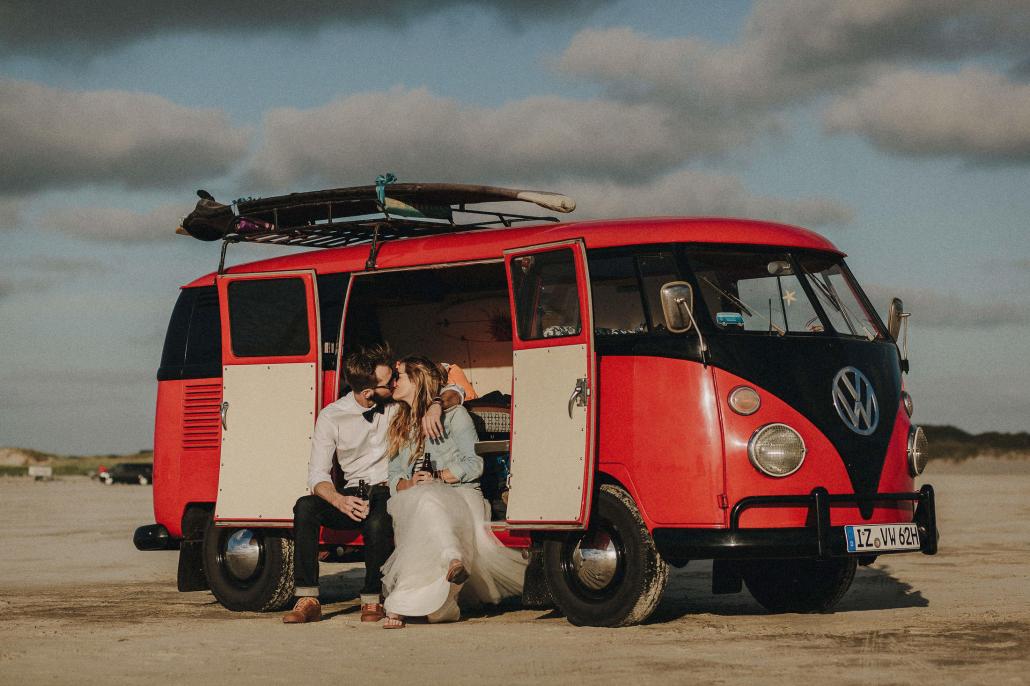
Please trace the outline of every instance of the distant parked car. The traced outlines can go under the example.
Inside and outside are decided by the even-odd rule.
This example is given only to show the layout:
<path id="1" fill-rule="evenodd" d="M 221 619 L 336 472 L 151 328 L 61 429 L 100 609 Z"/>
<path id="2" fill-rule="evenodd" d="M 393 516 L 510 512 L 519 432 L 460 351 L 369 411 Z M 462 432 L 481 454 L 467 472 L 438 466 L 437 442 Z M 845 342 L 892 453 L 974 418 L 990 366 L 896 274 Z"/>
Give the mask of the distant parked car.
<path id="1" fill-rule="evenodd" d="M 107 471 L 100 473 L 98 477 L 101 482 L 107 485 L 114 483 L 137 483 L 141 485 L 147 485 L 153 482 L 153 466 L 149 463 L 122 463 L 114 466 Z"/>

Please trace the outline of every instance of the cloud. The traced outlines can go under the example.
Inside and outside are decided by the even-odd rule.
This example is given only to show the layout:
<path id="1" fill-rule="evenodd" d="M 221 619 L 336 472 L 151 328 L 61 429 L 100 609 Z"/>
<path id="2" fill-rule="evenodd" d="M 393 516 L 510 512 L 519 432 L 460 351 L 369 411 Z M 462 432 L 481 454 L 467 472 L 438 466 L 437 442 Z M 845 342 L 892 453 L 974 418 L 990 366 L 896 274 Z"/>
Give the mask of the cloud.
<path id="1" fill-rule="evenodd" d="M 10 195 L 93 185 L 112 184 L 131 189 L 164 187 L 227 173 L 245 154 L 250 133 L 232 126 L 222 110 L 185 108 L 157 95 L 119 91 L 69 91 L 27 82 L 0 78 L 0 192 Z"/>
<path id="2" fill-rule="evenodd" d="M 25 199 L 17 197 L 6 197 L 0 194 L 0 231 L 14 229 L 20 225 L 23 211 L 25 206 Z"/>
<path id="3" fill-rule="evenodd" d="M 694 171 L 678 171 L 645 185 L 620 184 L 612 182 L 594 183 L 563 183 L 559 190 L 575 199 L 577 203 L 575 218 L 652 216 L 661 215 L 704 216 L 728 216 L 769 220 L 805 226 L 844 225 L 853 219 L 853 210 L 830 199 L 811 199 L 791 200 L 755 195 L 748 191 L 737 177 Z"/>
<path id="4" fill-rule="evenodd" d="M 722 45 L 691 38 L 656 39 L 627 28 L 587 29 L 577 34 L 555 64 L 565 74 L 599 83 L 611 97 L 626 101 L 660 102 L 680 110 L 745 120 L 798 104 L 821 95 L 858 85 L 898 64 L 992 55 L 1024 60 L 1030 50 L 1026 37 L 1030 31 L 1030 6 L 1023 0 L 943 0 L 936 2 L 921 0 L 770 0 L 756 3 L 738 42 Z"/>
<path id="5" fill-rule="evenodd" d="M 899 297 L 904 301 L 905 310 L 912 313 L 912 325 L 950 329 L 991 329 L 1007 326 L 1024 326 L 1030 323 L 1030 302 L 1013 299 L 971 300 L 951 292 L 914 288 L 892 288 L 876 284 L 866 284 L 864 288 L 872 303 L 886 320 L 886 309 L 891 297 Z"/>
<path id="6" fill-rule="evenodd" d="M 386 3 L 375 0 L 309 0 L 293 3 L 276 0 L 255 0 L 245 3 L 210 0 L 199 2 L 170 3 L 159 0 L 107 0 L 101 3 L 87 3 L 76 0 L 50 0 L 43 5 L 32 0 L 7 0 L 0 10 L 0 53 L 67 58 L 71 55 L 92 55 L 165 34 L 231 34 L 251 36 L 255 33 L 288 33 L 311 34 L 330 27 L 375 25 L 392 27 L 405 26 L 420 18 L 456 9 L 496 13 L 512 28 L 561 18 L 581 19 L 599 7 L 610 3 L 614 0 L 564 0 L 558 3 L 547 0 L 392 0 Z"/>
<path id="7" fill-rule="evenodd" d="M 777 71 L 816 72 L 888 62 L 920 60 L 952 60 L 983 54 L 1008 55 L 1021 59 L 1027 57 L 1027 35 L 1030 30 L 1030 8 L 1024 0 L 879 0 L 767 0 L 757 3 L 746 25 L 744 44 L 764 58 Z"/>
<path id="8" fill-rule="evenodd" d="M 192 208 L 176 204 L 161 206 L 146 212 L 140 212 L 119 208 L 76 208 L 52 209 L 44 212 L 38 221 L 40 228 L 56 230 L 75 237 L 96 240 L 107 240 L 123 242 L 136 242 L 160 240 L 173 237 L 175 229 L 181 220 Z"/>
<path id="9" fill-rule="evenodd" d="M 93 259 L 42 254 L 27 256 L 6 256 L 0 260 L 0 301 L 12 295 L 29 292 L 38 293 L 48 290 L 71 278 L 76 278 L 89 273 L 95 273 L 102 268 L 102 264 Z"/>
<path id="10" fill-rule="evenodd" d="M 882 150 L 897 154 L 920 157 L 951 156 L 978 163 L 1024 163 L 1030 161 L 1030 86 L 1011 82 L 1001 75 L 974 68 L 968 68 L 953 74 L 930 74 L 912 71 L 904 71 L 884 76 L 851 94 L 835 99 L 824 113 L 824 125 L 829 132 L 861 135 Z"/>
<path id="11" fill-rule="evenodd" d="M 359 94 L 341 98 L 324 106 L 306 110 L 287 108 L 271 110 L 264 118 L 264 144 L 248 165 L 250 181 L 258 186 L 279 189 L 298 183 L 367 183 L 379 170 L 394 170 L 402 180 L 417 179 L 447 181 L 481 180 L 535 182 L 566 178 L 611 179 L 624 182 L 652 179 L 699 155 L 714 154 L 747 135 L 746 130 L 676 117 L 659 106 L 599 100 L 582 101 L 558 97 L 531 97 L 494 108 L 484 108 L 433 95 L 425 89 L 393 89 L 389 91 Z"/>

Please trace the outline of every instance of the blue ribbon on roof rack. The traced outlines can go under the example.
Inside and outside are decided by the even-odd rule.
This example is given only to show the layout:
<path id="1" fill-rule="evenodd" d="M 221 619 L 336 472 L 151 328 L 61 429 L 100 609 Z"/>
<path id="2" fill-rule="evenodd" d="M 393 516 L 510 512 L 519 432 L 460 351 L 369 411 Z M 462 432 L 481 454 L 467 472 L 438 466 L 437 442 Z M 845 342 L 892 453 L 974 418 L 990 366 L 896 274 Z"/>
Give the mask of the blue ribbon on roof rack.
<path id="1" fill-rule="evenodd" d="M 391 172 L 386 172 L 388 173 L 378 175 L 375 180 L 377 197 L 378 201 L 381 206 L 385 204 L 385 190 L 386 186 L 397 181 L 396 176 Z"/>

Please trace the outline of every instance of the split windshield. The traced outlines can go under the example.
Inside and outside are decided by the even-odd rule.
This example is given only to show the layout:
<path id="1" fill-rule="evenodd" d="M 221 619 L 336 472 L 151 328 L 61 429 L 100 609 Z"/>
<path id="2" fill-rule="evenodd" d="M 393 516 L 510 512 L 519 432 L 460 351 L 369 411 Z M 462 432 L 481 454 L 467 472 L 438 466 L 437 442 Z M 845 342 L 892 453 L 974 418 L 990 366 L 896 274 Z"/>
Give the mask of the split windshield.
<path id="1" fill-rule="evenodd" d="M 688 252 L 691 267 L 697 279 L 701 294 L 715 324 L 721 331 L 760 332 L 776 335 L 819 334 L 829 331 L 845 336 L 872 340 L 884 337 L 875 318 L 864 306 L 858 287 L 838 256 L 821 254 L 712 249 L 695 249 Z"/>

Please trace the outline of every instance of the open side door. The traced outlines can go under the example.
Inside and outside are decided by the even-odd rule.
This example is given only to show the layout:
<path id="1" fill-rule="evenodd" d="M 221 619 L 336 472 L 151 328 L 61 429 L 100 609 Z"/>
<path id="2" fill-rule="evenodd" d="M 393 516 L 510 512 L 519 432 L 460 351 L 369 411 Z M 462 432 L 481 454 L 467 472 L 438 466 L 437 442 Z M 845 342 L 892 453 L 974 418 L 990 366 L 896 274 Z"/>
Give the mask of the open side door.
<path id="1" fill-rule="evenodd" d="M 218 524 L 259 523 L 265 526 L 290 526 L 296 499 L 307 492 L 307 466 L 320 389 L 319 318 L 314 272 L 306 271 L 224 275 L 217 278 L 222 324 L 223 400 L 221 457 L 215 519 Z"/>
<path id="2" fill-rule="evenodd" d="M 585 248 L 581 239 L 505 251 L 505 257 L 513 324 L 513 381 L 511 451 L 511 486 L 506 519 L 510 528 L 555 529 L 579 529 L 588 526 L 594 475 L 594 433 L 596 409 L 595 371 L 591 301 Z"/>

